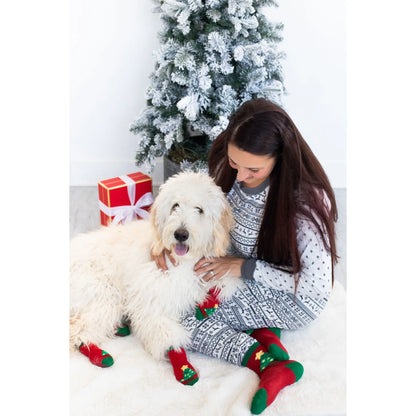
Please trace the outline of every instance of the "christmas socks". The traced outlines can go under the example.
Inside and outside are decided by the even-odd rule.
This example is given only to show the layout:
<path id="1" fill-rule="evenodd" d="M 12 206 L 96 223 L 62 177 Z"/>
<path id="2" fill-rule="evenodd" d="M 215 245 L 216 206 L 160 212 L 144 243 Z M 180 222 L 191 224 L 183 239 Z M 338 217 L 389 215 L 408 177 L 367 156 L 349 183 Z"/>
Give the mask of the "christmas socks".
<path id="1" fill-rule="evenodd" d="M 286 386 L 293 384 L 301 378 L 303 374 L 303 366 L 298 362 L 290 360 L 279 362 L 275 361 L 272 363 L 261 373 L 259 387 L 252 400 L 251 407 L 251 412 L 254 414 L 259 414 L 265 410 L 274 400 L 279 392 Z"/>
<path id="2" fill-rule="evenodd" d="M 274 359 L 280 361 L 284 361 L 289 359 L 289 355 L 287 351 L 281 342 L 280 339 L 281 330 L 278 328 L 261 328 L 245 332 L 255 339 L 266 348 L 269 354 L 271 354 Z"/>
<path id="3" fill-rule="evenodd" d="M 194 385 L 199 379 L 198 375 L 194 367 L 189 362 L 187 359 L 186 353 L 184 349 L 175 350 L 171 348 L 167 353 L 172 365 L 176 379 L 181 383 L 185 385 Z M 86 344 L 82 343 L 79 347 L 80 352 L 89 358 L 92 364 L 103 368 L 113 366 L 114 361 L 111 355 L 94 344 Z M 115 335 L 123 337 L 129 335 L 130 331 L 128 326 L 125 324 L 118 328 Z"/>
<path id="4" fill-rule="evenodd" d="M 280 340 L 281 330 L 278 328 L 261 328 L 259 329 L 244 331 L 249 335 L 255 339 L 261 344 L 266 347 L 267 351 L 271 354 L 274 359 L 281 361 L 288 360 L 289 358 L 289 354 L 283 345 Z M 217 289 L 210 289 L 204 302 L 197 306 L 196 317 L 199 320 L 203 320 L 212 314 L 219 306 L 218 293 Z"/>
<path id="5" fill-rule="evenodd" d="M 196 371 L 192 365 L 188 362 L 186 354 L 183 348 L 176 350 L 171 348 L 168 352 L 168 356 L 171 362 L 174 372 L 175 378 L 181 383 L 185 385 L 192 385 L 196 383 L 199 379 Z"/>
<path id="6" fill-rule="evenodd" d="M 101 349 L 94 344 L 87 344 L 81 343 L 79 347 L 80 352 L 89 358 L 93 364 L 103 368 L 109 367 L 113 365 L 114 361 L 111 355 L 105 351 Z M 126 336 L 130 334 L 129 328 L 127 324 L 123 324 L 116 329 L 115 335 L 122 337 Z"/>
<path id="7" fill-rule="evenodd" d="M 95 365 L 103 368 L 112 366 L 114 361 L 112 356 L 92 343 L 88 344 L 81 343 L 79 347 L 80 352 L 89 358 L 90 361 Z"/>
<path id="8" fill-rule="evenodd" d="M 127 324 L 123 324 L 123 325 L 117 328 L 116 333 L 115 335 L 120 337 L 124 337 L 129 335 L 130 334 L 130 330 Z"/>
<path id="9" fill-rule="evenodd" d="M 220 303 L 217 297 L 219 293 L 217 289 L 213 288 L 214 289 L 210 289 L 208 293 L 206 298 L 203 303 L 197 306 L 196 313 L 196 317 L 198 320 L 202 320 L 206 318 L 212 314 L 216 309 Z"/>
<path id="10" fill-rule="evenodd" d="M 269 354 L 264 346 L 256 341 L 246 354 L 241 365 L 245 366 L 258 374 L 260 378 L 259 387 L 252 400 L 251 407 L 251 412 L 256 415 L 262 412 L 273 402 L 277 395 L 283 388 L 296 382 L 303 376 L 303 366 L 299 363 L 293 360 L 277 361 Z"/>

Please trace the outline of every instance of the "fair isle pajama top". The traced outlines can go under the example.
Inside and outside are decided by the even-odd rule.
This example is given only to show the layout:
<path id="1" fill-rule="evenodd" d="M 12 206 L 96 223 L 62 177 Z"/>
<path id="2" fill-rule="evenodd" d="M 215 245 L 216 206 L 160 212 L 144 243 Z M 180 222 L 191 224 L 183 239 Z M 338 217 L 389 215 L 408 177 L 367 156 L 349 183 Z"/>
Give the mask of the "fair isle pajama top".
<path id="1" fill-rule="evenodd" d="M 297 292 L 294 298 L 294 279 L 291 273 L 276 269 L 264 261 L 256 258 L 256 242 L 263 215 L 266 198 L 269 190 L 269 181 L 267 180 L 255 188 L 246 188 L 236 181 L 227 197 L 233 211 L 235 226 L 231 233 L 231 244 L 229 255 L 246 258 L 242 267 L 243 288 L 235 293 L 232 298 L 221 303 L 213 315 L 199 322 L 193 314 L 184 318 L 183 324 L 191 333 L 191 349 L 215 357 L 240 365 L 245 354 L 255 341 L 243 330 L 267 327 L 275 327 L 292 330 L 304 327 L 314 320 L 324 308 L 330 295 L 332 284 L 332 270 L 331 255 L 325 248 L 322 240 L 315 226 L 306 218 L 297 216 L 297 242 L 300 255 L 301 269 Z"/>

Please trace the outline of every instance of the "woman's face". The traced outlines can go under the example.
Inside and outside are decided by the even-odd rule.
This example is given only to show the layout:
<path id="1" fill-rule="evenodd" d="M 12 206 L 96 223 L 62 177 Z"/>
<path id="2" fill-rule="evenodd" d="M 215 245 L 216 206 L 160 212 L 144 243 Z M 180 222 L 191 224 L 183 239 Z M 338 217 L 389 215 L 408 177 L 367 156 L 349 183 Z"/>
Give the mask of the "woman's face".
<path id="1" fill-rule="evenodd" d="M 261 156 L 252 154 L 241 150 L 232 144 L 228 144 L 228 155 L 229 163 L 232 168 L 237 170 L 237 180 L 243 183 L 243 185 L 249 188 L 253 188 L 259 185 L 268 178 L 275 165 L 275 158 L 267 155 Z"/>

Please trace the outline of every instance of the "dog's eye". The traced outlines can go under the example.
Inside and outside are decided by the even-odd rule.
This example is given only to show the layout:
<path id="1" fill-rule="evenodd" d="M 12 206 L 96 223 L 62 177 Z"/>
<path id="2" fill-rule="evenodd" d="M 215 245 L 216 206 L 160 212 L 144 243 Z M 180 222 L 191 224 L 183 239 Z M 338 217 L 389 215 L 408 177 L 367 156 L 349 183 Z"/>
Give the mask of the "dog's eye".
<path id="1" fill-rule="evenodd" d="M 178 205 L 180 204 L 176 203 L 171 207 L 171 212 L 172 212 L 177 208 L 180 206 Z"/>
<path id="2" fill-rule="evenodd" d="M 199 214 L 203 214 L 204 212 L 202 208 L 200 207 L 195 207 Z"/>

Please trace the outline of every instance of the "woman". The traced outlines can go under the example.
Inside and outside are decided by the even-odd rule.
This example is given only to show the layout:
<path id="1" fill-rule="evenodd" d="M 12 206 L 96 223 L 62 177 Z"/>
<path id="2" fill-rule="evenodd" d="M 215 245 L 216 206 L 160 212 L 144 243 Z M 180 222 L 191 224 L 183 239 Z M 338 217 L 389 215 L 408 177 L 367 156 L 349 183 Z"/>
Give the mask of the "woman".
<path id="1" fill-rule="evenodd" d="M 260 376 L 259 388 L 252 400 L 251 412 L 258 415 L 271 403 L 282 388 L 297 381 L 303 374 L 302 364 L 289 359 L 288 353 L 280 341 L 280 329 L 296 329 L 306 326 L 320 314 L 329 298 L 333 282 L 333 269 L 337 260 L 334 225 L 337 215 L 335 196 L 323 168 L 286 112 L 276 104 L 261 98 L 245 102 L 233 115 L 226 130 L 213 142 L 208 161 L 209 173 L 228 196 L 236 223 L 231 235 L 231 248 L 227 257 L 199 260 L 194 269 L 207 280 L 220 278 L 226 273 L 244 281 L 244 288 L 214 309 L 215 296 L 199 307 L 199 314 L 185 317 L 182 324 L 190 331 L 192 339 L 191 349 L 239 365 L 247 366 Z M 208 317 L 207 311 L 216 310 Z"/>

